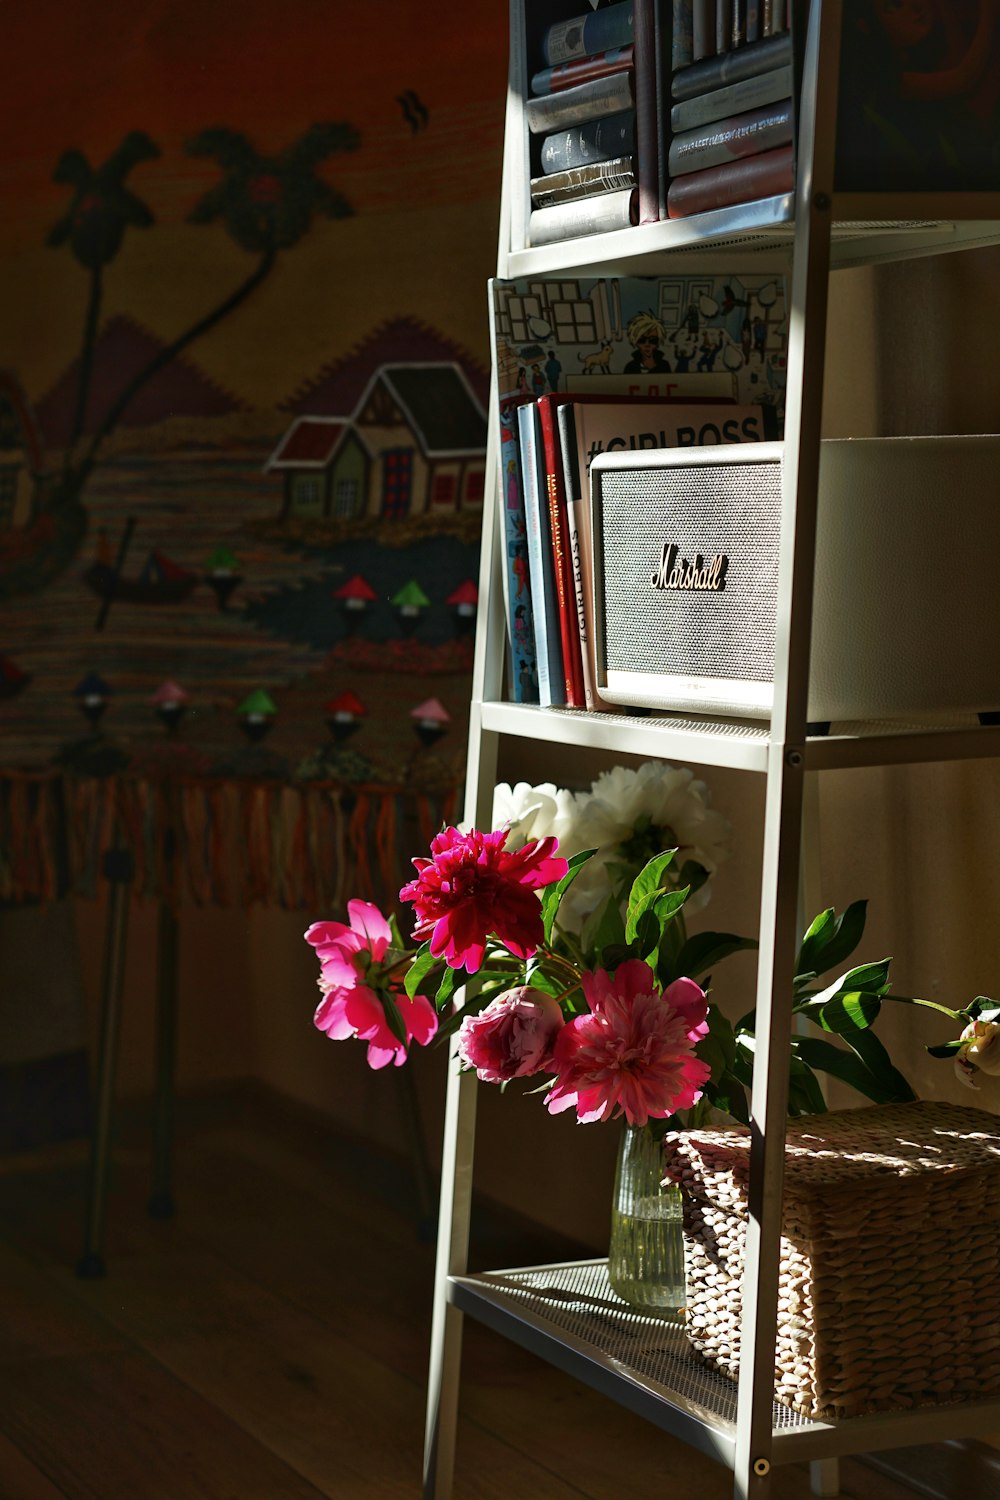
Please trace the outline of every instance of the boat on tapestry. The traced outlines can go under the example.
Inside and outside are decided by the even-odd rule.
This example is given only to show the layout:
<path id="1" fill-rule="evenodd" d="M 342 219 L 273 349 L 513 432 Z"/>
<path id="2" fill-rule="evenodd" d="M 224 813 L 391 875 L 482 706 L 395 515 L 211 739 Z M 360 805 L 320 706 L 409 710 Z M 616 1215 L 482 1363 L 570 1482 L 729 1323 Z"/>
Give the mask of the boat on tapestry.
<path id="1" fill-rule="evenodd" d="M 105 601 L 116 600 L 129 603 L 155 605 L 176 603 L 186 598 L 200 580 L 198 574 L 181 566 L 159 549 L 151 549 L 139 573 L 127 576 L 123 571 L 124 556 L 132 532 L 128 525 L 120 546 L 117 560 L 112 562 L 106 532 L 100 535 L 96 560 L 84 572 L 83 577 L 88 586 Z"/>

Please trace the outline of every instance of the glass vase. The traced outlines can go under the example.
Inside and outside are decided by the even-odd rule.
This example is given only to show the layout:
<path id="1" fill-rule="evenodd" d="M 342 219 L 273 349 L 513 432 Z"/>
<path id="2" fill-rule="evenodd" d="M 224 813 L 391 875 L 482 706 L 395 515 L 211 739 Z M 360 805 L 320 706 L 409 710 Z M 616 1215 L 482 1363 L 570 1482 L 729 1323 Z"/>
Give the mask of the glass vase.
<path id="1" fill-rule="evenodd" d="M 641 1311 L 680 1319 L 685 1301 L 684 1263 L 680 1188 L 672 1184 L 663 1187 L 662 1143 L 646 1126 L 626 1126 L 620 1142 L 615 1178 L 608 1266 L 609 1284 L 621 1299 Z"/>

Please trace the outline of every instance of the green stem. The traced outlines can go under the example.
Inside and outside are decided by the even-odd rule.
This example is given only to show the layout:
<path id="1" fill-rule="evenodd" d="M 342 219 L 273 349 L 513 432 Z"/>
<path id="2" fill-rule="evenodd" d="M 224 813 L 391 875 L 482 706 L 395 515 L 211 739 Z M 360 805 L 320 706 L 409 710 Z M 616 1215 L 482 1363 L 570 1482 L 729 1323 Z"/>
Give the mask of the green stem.
<path id="1" fill-rule="evenodd" d="M 969 1022 L 971 1018 L 967 1011 L 951 1009 L 937 1002 L 930 1001 L 921 997 L 913 997 L 888 994 L 880 998 L 884 1000 L 920 1006 L 938 1011 L 955 1021 Z"/>

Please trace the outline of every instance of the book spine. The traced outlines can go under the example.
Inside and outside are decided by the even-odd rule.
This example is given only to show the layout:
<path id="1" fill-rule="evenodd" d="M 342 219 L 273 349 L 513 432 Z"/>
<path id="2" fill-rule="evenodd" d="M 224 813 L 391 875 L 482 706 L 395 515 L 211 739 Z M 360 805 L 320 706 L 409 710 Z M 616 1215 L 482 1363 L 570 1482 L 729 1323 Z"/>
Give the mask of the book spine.
<path id="1" fill-rule="evenodd" d="M 631 157 L 622 157 L 532 179 L 531 184 L 532 203 L 537 208 L 549 207 L 583 197 L 636 186 L 635 160 Z"/>
<path id="2" fill-rule="evenodd" d="M 528 562 L 527 527 L 519 446 L 517 438 L 515 407 L 511 404 L 501 409 L 499 454 L 501 471 L 500 502 L 503 535 L 505 592 L 507 609 L 511 696 L 516 703 L 538 703 L 538 678 L 536 644 Z"/>
<path id="3" fill-rule="evenodd" d="M 639 192 L 635 187 L 622 190 L 603 192 L 547 207 L 535 209 L 529 216 L 528 229 L 528 242 L 532 247 L 596 233 L 609 232 L 629 227 L 638 222 Z"/>
<path id="4" fill-rule="evenodd" d="M 745 45 L 747 40 L 747 0 L 732 0 L 732 20 L 730 50 L 734 50 Z"/>
<path id="5" fill-rule="evenodd" d="M 612 49 L 554 67 L 539 70 L 531 77 L 531 91 L 534 96 L 546 95 L 564 90 L 592 80 L 631 68 L 634 64 L 634 46 L 628 46 Z"/>
<path id="6" fill-rule="evenodd" d="M 525 104 L 525 116 L 530 132 L 535 134 L 565 128 L 629 109 L 633 106 L 635 95 L 632 72 L 617 72 L 552 94 L 527 100 Z"/>
<path id="7" fill-rule="evenodd" d="M 628 110 L 547 136 L 543 140 L 541 146 L 541 166 L 545 174 L 633 153 L 635 149 L 635 110 Z"/>
<path id="8" fill-rule="evenodd" d="M 693 47 L 693 57 L 695 61 L 713 56 L 715 52 L 715 9 L 714 0 L 693 0 L 692 25 Z"/>
<path id="9" fill-rule="evenodd" d="M 786 0 L 771 0 L 771 25 L 773 34 L 780 34 L 786 31 L 789 25 Z"/>
<path id="10" fill-rule="evenodd" d="M 733 0 L 716 0 L 715 23 L 715 53 L 720 54 L 730 50 L 732 42 L 732 16 Z"/>
<path id="11" fill-rule="evenodd" d="M 564 21 L 555 22 L 547 28 L 543 41 L 543 55 L 546 65 L 555 66 L 574 59 L 630 44 L 633 40 L 632 0 L 620 0 L 617 4 Z"/>
<path id="12" fill-rule="evenodd" d="M 543 707 L 564 704 L 563 671 L 552 564 L 552 551 L 548 525 L 547 507 L 542 504 L 542 467 L 537 408 L 533 402 L 518 407 L 517 418 L 523 478 L 530 588 L 534 604 L 533 621 L 535 630 L 539 701 Z"/>
<path id="13" fill-rule="evenodd" d="M 675 51 L 679 50 L 690 62 L 690 25 L 685 39 L 675 48 L 675 23 L 683 26 L 685 5 L 687 17 L 691 17 L 689 0 L 658 0 L 654 15 L 655 78 L 655 125 L 657 145 L 657 221 L 666 220 L 667 158 L 670 100 L 670 80 L 673 72 Z"/>
<path id="14" fill-rule="evenodd" d="M 705 58 L 676 73 L 672 82 L 672 94 L 675 101 L 681 101 L 791 63 L 790 35 L 786 33 L 779 37 L 768 37 L 756 43 L 718 57 Z"/>
<path id="15" fill-rule="evenodd" d="M 761 20 L 761 0 L 747 0 L 746 11 L 746 44 L 750 45 L 758 41 L 762 37 Z"/>
<path id="16" fill-rule="evenodd" d="M 774 0 L 761 0 L 762 14 L 762 32 L 765 37 L 771 37 L 774 33 Z"/>
<path id="17" fill-rule="evenodd" d="M 789 144 L 756 156 L 734 161 L 675 178 L 671 183 L 668 195 L 668 210 L 670 218 L 679 218 L 721 207 L 790 192 L 794 185 L 794 162 L 793 147 Z"/>
<path id="18" fill-rule="evenodd" d="M 585 705 L 591 712 L 610 708 L 598 693 L 594 629 L 592 551 L 590 533 L 590 506 L 589 483 L 586 473 L 581 475 L 579 460 L 574 405 L 566 402 L 558 407 L 557 416 L 564 471 L 564 479 L 567 502 L 567 516 L 580 641 Z"/>
<path id="19" fill-rule="evenodd" d="M 636 150 L 638 177 L 638 223 L 658 222 L 659 217 L 659 148 L 657 128 L 656 47 L 654 16 L 659 0 L 633 0 L 633 17 L 635 61 L 634 88 Z"/>
<path id="20" fill-rule="evenodd" d="M 671 72 L 691 64 L 694 60 L 693 41 L 693 12 L 691 0 L 672 0 L 672 28 L 670 62 Z"/>
<path id="21" fill-rule="evenodd" d="M 785 66 L 726 86 L 717 90 L 688 99 L 674 105 L 670 116 L 671 129 L 675 135 L 705 124 L 790 98 L 792 83 L 791 66 Z"/>
<path id="22" fill-rule="evenodd" d="M 671 144 L 668 158 L 671 178 L 740 158 L 761 154 L 792 140 L 792 112 L 790 99 L 701 126 L 674 137 Z"/>
<path id="23" fill-rule="evenodd" d="M 581 708 L 585 706 L 582 676 L 582 661 L 576 617 L 575 600 L 567 525 L 566 501 L 556 419 L 556 407 L 552 397 L 542 397 L 537 404 L 543 454 L 545 483 L 552 548 L 553 568 L 563 662 L 566 706 Z"/>

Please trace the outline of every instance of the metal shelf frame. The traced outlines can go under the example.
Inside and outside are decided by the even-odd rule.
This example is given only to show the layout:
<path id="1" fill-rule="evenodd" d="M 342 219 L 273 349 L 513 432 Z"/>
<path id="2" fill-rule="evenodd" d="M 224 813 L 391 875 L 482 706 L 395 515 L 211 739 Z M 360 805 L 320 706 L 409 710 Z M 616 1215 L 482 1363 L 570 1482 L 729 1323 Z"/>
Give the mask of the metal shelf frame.
<path id="1" fill-rule="evenodd" d="M 773 708 L 769 723 L 759 724 L 531 708 L 503 702 L 504 634 L 496 483 L 489 484 L 484 514 L 465 817 L 485 827 L 490 821 L 500 738 L 506 735 L 751 771 L 766 776 L 756 1008 L 758 1025 L 751 1108 L 752 1141 L 741 1370 L 738 1385 L 727 1381 L 723 1407 L 683 1395 L 684 1381 L 650 1376 L 570 1330 L 534 1292 L 574 1272 L 565 1266 L 467 1275 L 477 1084 L 473 1075 L 459 1073 L 453 1041 L 447 1089 L 424 1467 L 425 1500 L 448 1500 L 452 1490 L 463 1316 L 467 1312 L 732 1467 L 735 1500 L 769 1500 L 771 1465 L 982 1432 L 1000 1405 L 929 1408 L 836 1424 L 810 1423 L 774 1405 L 774 1354 L 793 968 L 798 934 L 797 900 L 807 771 L 1000 756 L 1000 728 L 953 725 L 809 736 L 806 718 L 828 279 L 840 267 L 932 254 L 1000 241 L 1000 194 L 892 197 L 834 194 L 834 150 L 842 0 L 791 0 L 796 76 L 800 81 L 795 194 L 742 207 L 529 250 L 523 247 L 524 140 L 517 97 L 523 74 L 525 0 L 514 0 L 498 272 L 499 277 L 664 274 L 680 257 L 697 256 L 705 268 L 763 260 L 790 272 L 790 315 Z M 496 380 L 491 393 L 487 473 L 498 474 Z"/>

